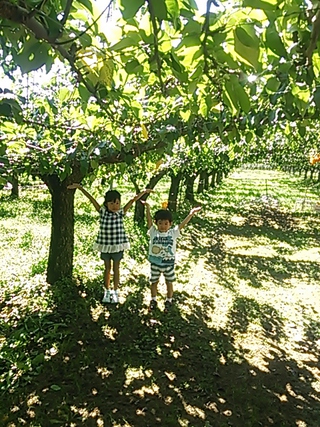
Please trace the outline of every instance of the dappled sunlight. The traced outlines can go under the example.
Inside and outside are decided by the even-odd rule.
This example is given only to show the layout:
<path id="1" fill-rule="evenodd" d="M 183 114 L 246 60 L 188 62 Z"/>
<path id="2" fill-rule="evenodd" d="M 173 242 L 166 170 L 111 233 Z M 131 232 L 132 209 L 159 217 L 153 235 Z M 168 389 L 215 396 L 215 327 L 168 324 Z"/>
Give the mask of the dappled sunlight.
<path id="1" fill-rule="evenodd" d="M 150 313 L 147 308 L 150 299 L 148 262 L 124 262 L 124 273 L 121 278 L 120 305 L 102 304 L 103 286 L 102 265 L 90 255 L 85 240 L 78 239 L 77 277 L 52 287 L 45 284 L 42 274 L 36 274 L 30 282 L 21 276 L 14 282 L 4 283 L 1 292 L 1 325 L 3 335 L 0 340 L 3 369 L 1 384 L 8 391 L 0 404 L 0 424 L 5 427 L 36 424 L 45 426 L 48 420 L 55 420 L 57 425 L 100 427 L 165 427 L 258 426 L 280 426 L 317 427 L 320 410 L 320 306 L 319 270 L 317 237 L 308 226 L 301 232 L 299 222 L 293 224 L 293 230 L 281 229 L 281 222 L 268 221 L 266 226 L 256 227 L 251 216 L 248 222 L 247 212 L 237 212 L 238 206 L 233 202 L 247 196 L 258 197 L 265 187 L 264 179 L 251 190 L 247 181 L 238 195 L 231 187 L 232 177 L 225 189 L 217 190 L 219 197 L 209 195 L 207 211 L 192 220 L 178 246 L 177 280 L 175 284 L 175 304 L 171 312 L 163 313 L 166 289 L 163 279 L 159 285 L 158 310 Z M 221 212 L 218 205 L 226 196 L 225 190 L 229 195 L 230 211 Z M 32 252 L 34 237 L 24 231 L 23 244 Z M 85 215 L 80 228 L 87 226 L 86 237 L 89 233 Z"/>

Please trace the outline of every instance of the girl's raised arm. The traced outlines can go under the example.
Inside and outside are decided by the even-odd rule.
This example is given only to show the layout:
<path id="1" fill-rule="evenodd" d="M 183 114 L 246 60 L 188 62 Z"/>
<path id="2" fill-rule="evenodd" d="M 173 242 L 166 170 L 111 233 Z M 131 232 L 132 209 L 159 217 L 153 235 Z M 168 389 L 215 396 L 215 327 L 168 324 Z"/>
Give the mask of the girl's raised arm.
<path id="1" fill-rule="evenodd" d="M 153 223 L 151 214 L 150 209 L 150 205 L 145 201 L 141 200 L 141 204 L 142 203 L 144 204 L 146 209 L 147 225 L 148 229 L 150 229 L 152 227 Z"/>
<path id="2" fill-rule="evenodd" d="M 130 208 L 134 202 L 138 201 L 143 195 L 154 191 L 151 189 L 145 189 L 145 190 L 141 192 L 138 194 L 133 198 L 125 205 L 123 209 L 124 213 L 126 213 Z"/>
<path id="3" fill-rule="evenodd" d="M 89 193 L 83 188 L 81 184 L 77 183 L 70 184 L 67 188 L 71 190 L 79 189 L 91 202 L 94 206 L 97 211 L 99 212 L 101 208 L 101 207 L 97 201 L 92 197 L 90 193 Z"/>

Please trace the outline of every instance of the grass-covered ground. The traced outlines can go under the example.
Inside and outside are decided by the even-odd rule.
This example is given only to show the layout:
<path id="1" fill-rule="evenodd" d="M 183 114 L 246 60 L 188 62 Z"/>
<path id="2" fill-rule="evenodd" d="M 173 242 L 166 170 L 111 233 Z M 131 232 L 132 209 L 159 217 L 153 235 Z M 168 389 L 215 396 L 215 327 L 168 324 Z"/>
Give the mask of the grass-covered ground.
<path id="1" fill-rule="evenodd" d="M 20 200 L 10 200 L 5 190 L 0 193 L 0 302 L 1 306 L 0 355 L 0 426 L 37 426 L 206 427 L 286 427 L 320 427 L 320 327 L 319 240 L 320 214 L 309 208 L 295 210 L 295 201 L 306 193 L 309 199 L 320 200 L 317 185 L 306 187 L 300 178 L 277 172 L 244 170 L 233 173 L 220 188 L 198 197 L 204 208 L 184 230 L 179 244 L 175 308 L 170 314 L 158 313 L 151 315 L 146 311 L 149 298 L 145 230 L 135 228 L 129 215 L 127 226 L 132 245 L 123 262 L 122 269 L 121 303 L 118 307 L 101 305 L 103 264 L 91 248 L 97 231 L 98 219 L 93 207 L 78 192 L 76 198 L 75 281 L 49 286 L 44 282 L 50 232 L 50 198 L 44 187 L 22 187 Z M 160 207 L 163 195 L 155 194 L 150 197 L 154 208 Z M 190 206 L 180 203 L 178 221 L 187 214 Z M 278 201 L 278 205 L 266 205 L 261 198 L 266 195 Z M 161 285 L 160 308 L 164 306 L 165 288 Z M 124 203 L 132 193 L 123 195 Z"/>

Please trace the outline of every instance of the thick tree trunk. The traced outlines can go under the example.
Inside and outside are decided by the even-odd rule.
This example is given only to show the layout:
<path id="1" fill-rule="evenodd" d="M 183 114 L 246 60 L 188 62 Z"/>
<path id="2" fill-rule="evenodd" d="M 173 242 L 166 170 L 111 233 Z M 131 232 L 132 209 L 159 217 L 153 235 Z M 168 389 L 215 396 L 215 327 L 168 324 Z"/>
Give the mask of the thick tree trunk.
<path id="1" fill-rule="evenodd" d="M 64 278 L 72 277 L 73 267 L 74 233 L 74 198 L 75 190 L 68 190 L 67 185 L 76 182 L 80 182 L 83 177 L 81 173 L 74 173 L 62 182 L 57 175 L 49 175 L 42 177 L 50 192 L 52 200 L 51 227 L 51 235 L 47 271 L 47 279 L 48 283 L 52 284 Z"/>
<path id="2" fill-rule="evenodd" d="M 68 190 L 65 182 L 60 182 L 59 178 L 55 174 L 47 177 L 46 183 L 51 194 L 52 200 L 52 210 L 51 217 L 52 221 L 51 228 L 51 236 L 47 272 L 47 279 L 48 283 L 52 284 L 64 278 L 72 277 L 73 265 L 74 235 L 74 191 Z"/>
<path id="3" fill-rule="evenodd" d="M 169 191 L 168 204 L 168 209 L 173 212 L 177 212 L 177 203 L 179 191 L 182 175 L 179 171 L 177 175 L 171 174 L 171 183 Z"/>

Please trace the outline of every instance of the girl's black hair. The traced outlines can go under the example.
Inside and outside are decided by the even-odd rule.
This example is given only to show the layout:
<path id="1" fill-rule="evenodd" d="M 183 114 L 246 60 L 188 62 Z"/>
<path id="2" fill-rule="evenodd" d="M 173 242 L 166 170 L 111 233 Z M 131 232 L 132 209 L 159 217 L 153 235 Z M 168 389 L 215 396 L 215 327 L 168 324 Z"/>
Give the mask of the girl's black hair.
<path id="1" fill-rule="evenodd" d="M 161 210 L 156 211 L 154 215 L 154 221 L 156 222 L 159 220 L 168 220 L 171 224 L 173 221 L 172 213 L 168 210 L 161 209 Z"/>
<path id="2" fill-rule="evenodd" d="M 121 196 L 119 192 L 115 190 L 110 190 L 105 193 L 105 202 L 104 200 L 105 205 L 109 202 L 114 202 L 118 199 L 120 202 L 121 200 Z"/>

